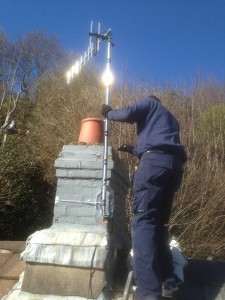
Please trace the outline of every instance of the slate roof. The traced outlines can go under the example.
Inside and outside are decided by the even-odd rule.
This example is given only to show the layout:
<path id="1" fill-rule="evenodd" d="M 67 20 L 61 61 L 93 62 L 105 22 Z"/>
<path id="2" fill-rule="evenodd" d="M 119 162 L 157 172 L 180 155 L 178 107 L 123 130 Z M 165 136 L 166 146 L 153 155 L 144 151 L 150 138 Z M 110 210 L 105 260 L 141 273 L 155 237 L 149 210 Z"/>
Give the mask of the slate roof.
<path id="1" fill-rule="evenodd" d="M 180 289 L 180 294 L 173 300 L 225 300 L 225 262 L 192 259 L 188 259 L 188 266 L 185 271 L 185 280 Z M 25 248 L 25 241 L 0 241 L 0 299 L 9 292 L 19 279 L 19 275 L 25 270 L 25 262 L 20 260 L 20 254 Z"/>
<path id="2" fill-rule="evenodd" d="M 24 250 L 25 246 L 25 241 L 0 241 L 0 299 L 10 291 L 14 285 L 18 282 L 19 278 L 19 276 L 25 269 L 25 262 L 20 260 L 20 253 Z"/>
<path id="3" fill-rule="evenodd" d="M 225 262 L 213 261 L 201 260 L 197 260 L 191 259 L 193 260 L 188 260 L 188 266 L 185 272 L 185 280 L 181 288 L 181 292 L 177 299 L 182 300 L 225 300 Z"/>

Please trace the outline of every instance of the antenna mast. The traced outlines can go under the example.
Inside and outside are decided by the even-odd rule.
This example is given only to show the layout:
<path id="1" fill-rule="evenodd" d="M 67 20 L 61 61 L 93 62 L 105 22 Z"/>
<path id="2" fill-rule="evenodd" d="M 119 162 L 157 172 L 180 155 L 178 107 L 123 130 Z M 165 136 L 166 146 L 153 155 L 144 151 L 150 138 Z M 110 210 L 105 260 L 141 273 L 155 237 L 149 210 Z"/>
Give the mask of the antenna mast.
<path id="1" fill-rule="evenodd" d="M 110 103 L 110 87 L 113 82 L 113 76 L 110 69 L 111 59 L 111 47 L 115 45 L 112 43 L 111 36 L 112 32 L 110 28 L 105 32 L 101 33 L 100 28 L 100 23 L 98 23 L 98 31 L 93 33 L 93 22 L 91 22 L 89 36 L 89 44 L 88 49 L 75 63 L 66 74 L 68 84 L 81 69 L 92 57 L 96 55 L 99 50 L 99 46 L 102 41 L 107 41 L 107 60 L 106 69 L 102 76 L 103 82 L 106 87 L 106 93 L 105 102 L 108 106 Z M 112 218 L 113 212 L 113 198 L 109 191 L 110 189 L 107 179 L 108 156 L 109 136 L 109 122 L 107 118 L 105 119 L 104 134 L 104 150 L 103 165 L 102 188 L 100 194 L 97 195 L 96 203 L 96 207 L 98 211 L 102 214 L 103 219 Z M 100 195 L 102 199 L 98 200 Z"/>

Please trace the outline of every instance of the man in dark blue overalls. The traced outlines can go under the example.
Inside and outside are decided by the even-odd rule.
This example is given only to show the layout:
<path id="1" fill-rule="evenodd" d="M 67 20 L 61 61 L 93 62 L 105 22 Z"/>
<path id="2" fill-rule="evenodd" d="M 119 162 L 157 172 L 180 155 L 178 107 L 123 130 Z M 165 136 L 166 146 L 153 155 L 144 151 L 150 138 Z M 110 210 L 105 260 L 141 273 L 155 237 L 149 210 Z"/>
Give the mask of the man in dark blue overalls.
<path id="1" fill-rule="evenodd" d="M 135 295 L 135 300 L 159 300 L 162 296 L 162 284 L 166 281 L 163 292 L 164 296 L 171 297 L 173 290 L 176 290 L 176 284 L 174 278 L 172 262 L 172 257 L 169 245 L 169 239 L 167 227 L 171 211 L 174 195 L 178 188 L 182 180 L 183 166 L 186 160 L 186 154 L 183 146 L 180 141 L 179 130 L 179 125 L 176 119 L 166 107 L 161 104 L 159 99 L 155 95 L 142 99 L 128 106 L 113 110 L 109 105 L 103 104 L 101 114 L 110 120 L 115 121 L 133 123 L 137 123 L 137 145 L 134 147 L 127 145 L 121 146 L 118 150 L 128 152 L 138 156 L 139 160 L 139 167 L 134 175 L 132 187 L 133 191 L 133 197 L 132 208 L 133 216 L 131 224 L 132 243 L 133 253 L 133 266 L 134 276 L 137 287 Z"/>

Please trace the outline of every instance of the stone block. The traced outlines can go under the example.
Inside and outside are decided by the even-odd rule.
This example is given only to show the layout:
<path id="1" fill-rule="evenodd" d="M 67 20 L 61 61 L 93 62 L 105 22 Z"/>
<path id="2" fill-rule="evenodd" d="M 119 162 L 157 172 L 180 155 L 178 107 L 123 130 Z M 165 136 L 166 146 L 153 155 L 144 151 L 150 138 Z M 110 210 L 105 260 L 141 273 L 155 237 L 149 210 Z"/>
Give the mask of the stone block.
<path id="1" fill-rule="evenodd" d="M 85 297 L 88 299 L 97 298 L 101 292 L 105 285 L 105 275 L 103 270 L 91 269 L 85 269 L 52 265 L 35 264 L 31 263 L 27 263 L 21 290 L 27 292 L 34 294 L 58 295 L 63 296 L 76 296 Z"/>
<path id="2" fill-rule="evenodd" d="M 85 225 L 90 226 L 90 225 L 94 226 L 99 224 L 99 219 L 101 218 L 97 217 L 89 216 L 85 217 L 69 215 L 65 215 L 63 216 L 55 217 L 53 221 L 55 225 L 56 224 L 64 224 Z"/>
<path id="3" fill-rule="evenodd" d="M 77 160 L 69 158 L 58 158 L 55 162 L 55 168 L 60 168 L 85 169 L 98 169 L 102 170 L 103 166 L 103 164 L 102 160 L 96 161 Z M 109 160 L 108 163 L 108 169 L 112 169 L 113 167 L 113 161 Z"/>
<path id="4" fill-rule="evenodd" d="M 61 153 L 60 156 L 66 156 L 70 155 L 75 156 L 79 153 L 86 153 L 102 156 L 104 152 L 104 145 L 64 145 Z M 112 155 L 112 147 L 110 146 L 109 145 L 108 152 L 109 157 L 113 156 Z"/>
<path id="5" fill-rule="evenodd" d="M 79 225 L 76 229 L 72 226 L 56 226 L 36 232 L 29 237 L 27 241 L 27 248 L 21 253 L 21 257 L 24 261 L 47 264 L 51 264 L 68 266 L 81 267 L 87 268 L 92 266 L 99 269 L 104 269 L 105 263 L 109 252 L 107 247 L 108 237 L 106 230 L 105 224 L 102 224 L 102 228 L 99 226 L 89 226 L 83 227 Z"/>
<path id="6" fill-rule="evenodd" d="M 88 201 L 91 202 L 95 202 L 97 195 L 101 190 L 102 182 L 99 180 L 79 180 L 65 179 L 59 178 L 58 181 L 56 193 L 56 201 L 59 202 L 64 200 L 65 201 L 78 202 L 82 204 Z"/>
<path id="7" fill-rule="evenodd" d="M 80 178 L 89 179 L 102 179 L 102 170 L 99 169 L 99 170 L 77 169 L 71 169 L 57 168 L 56 171 L 56 176 L 59 178 L 75 178 L 82 179 Z M 107 173 L 107 177 L 110 178 L 111 176 L 111 170 L 108 170 Z"/>
<path id="8" fill-rule="evenodd" d="M 83 216 L 90 217 L 94 217 L 98 214 L 97 213 L 95 206 L 95 203 L 91 204 L 80 204 L 76 203 L 66 202 L 61 201 L 56 203 L 54 209 L 54 218 L 59 218 L 57 217 L 69 215 L 82 217 Z"/>

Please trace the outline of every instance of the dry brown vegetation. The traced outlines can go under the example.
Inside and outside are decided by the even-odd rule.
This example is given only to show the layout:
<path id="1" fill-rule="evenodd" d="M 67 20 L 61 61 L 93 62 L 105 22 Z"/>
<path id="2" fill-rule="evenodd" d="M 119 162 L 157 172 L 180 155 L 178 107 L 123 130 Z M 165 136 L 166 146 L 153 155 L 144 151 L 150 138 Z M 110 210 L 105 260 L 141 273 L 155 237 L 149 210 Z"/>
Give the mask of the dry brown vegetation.
<path id="1" fill-rule="evenodd" d="M 143 96 L 154 93 L 160 95 L 162 101 L 176 116 L 180 124 L 182 141 L 186 147 L 189 159 L 185 167 L 183 183 L 176 197 L 171 221 L 169 225 L 171 234 L 179 241 L 188 257 L 217 258 L 224 259 L 223 249 L 225 224 L 224 220 L 225 212 L 225 196 L 224 153 L 225 117 L 224 87 L 208 83 L 204 86 L 197 87 L 189 96 L 182 95 L 182 91 L 159 90 L 138 85 L 131 87 L 126 84 L 114 88 L 111 94 L 111 106 L 118 107 L 132 102 Z M 87 73 L 78 78 L 69 86 L 65 86 L 60 77 L 55 79 L 55 83 L 42 94 L 38 100 L 36 113 L 41 123 L 38 128 L 41 145 L 50 150 L 44 152 L 52 158 L 53 153 L 57 154 L 63 144 L 76 143 L 79 133 L 81 119 L 88 117 L 100 117 L 100 107 L 104 101 L 104 89 L 97 83 L 95 73 Z M 120 123 L 111 123 L 110 143 L 116 150 L 122 143 L 136 143 L 135 125 Z M 130 176 L 138 160 L 128 154 L 118 153 L 126 165 Z M 133 196 L 129 193 L 127 209 L 128 221 L 130 217 L 130 202 Z"/>
<path id="2" fill-rule="evenodd" d="M 105 100 L 105 91 L 99 80 L 99 73 L 91 66 L 76 77 L 70 85 L 66 84 L 64 74 L 58 68 L 46 73 L 34 80 L 35 84 L 31 89 L 35 91 L 33 99 L 27 99 L 29 93 L 23 94 L 10 118 L 15 118 L 23 132 L 7 137 L 4 147 L 0 154 L 0 184 L 1 220 L 2 236 L 6 238 L 18 237 L 17 225 L 24 224 L 24 235 L 30 233 L 30 227 L 33 221 L 33 229 L 43 228 L 51 223 L 56 180 L 54 166 L 54 162 L 64 144 L 77 143 L 80 129 L 81 120 L 88 117 L 100 117 L 100 109 Z M 171 234 L 179 241 L 184 252 L 187 257 L 218 259 L 225 259 L 224 253 L 225 207 L 225 114 L 225 85 L 209 81 L 202 84 L 198 83 L 188 94 L 185 87 L 176 90 L 166 87 L 157 87 L 150 83 L 137 82 L 131 85 L 126 83 L 118 84 L 112 89 L 110 102 L 114 108 L 131 103 L 144 96 L 155 94 L 159 96 L 164 104 L 172 111 L 179 121 L 181 129 L 181 139 L 186 148 L 188 155 L 188 161 L 185 166 L 183 182 L 176 196 L 171 221 L 169 225 Z M 123 143 L 134 144 L 136 139 L 135 125 L 111 123 L 110 145 L 116 149 Z M 119 153 L 127 168 L 130 176 L 138 160 L 127 153 Z M 129 227 L 131 193 L 127 199 L 127 218 Z M 3 110 L 1 117 L 1 126 L 5 120 Z M 1 85 L 0 93 L 3 95 L 5 85 Z M 23 217 L 29 214 L 30 216 L 25 223 Z M 62 69 L 66 69 L 65 64 Z"/>
<path id="3" fill-rule="evenodd" d="M 142 95 L 150 94 L 154 92 L 159 95 L 165 105 L 172 111 L 179 121 L 181 128 L 181 139 L 186 148 L 188 155 L 188 161 L 185 166 L 183 181 L 182 185 L 176 196 L 171 220 L 169 226 L 171 234 L 179 241 L 185 253 L 189 257 L 216 259 L 225 259 L 223 249 L 225 241 L 224 233 L 225 227 L 225 171 L 225 89 L 224 85 L 217 85 L 210 81 L 202 85 L 197 86 L 187 97 L 182 91 L 175 91 L 166 89 L 156 90 L 149 89 L 147 92 L 145 87 L 142 92 Z M 114 124 L 111 139 L 113 146 L 117 147 L 121 142 L 130 143 L 131 141 L 135 142 L 135 132 L 132 125 Z M 126 161 L 130 175 L 137 160 L 131 158 L 129 154 L 121 154 L 122 159 Z M 133 101 L 139 97 L 139 92 L 132 91 L 131 96 L 127 95 Z M 124 100 L 119 103 L 124 106 Z M 120 99 L 117 94 L 116 99 Z"/>

